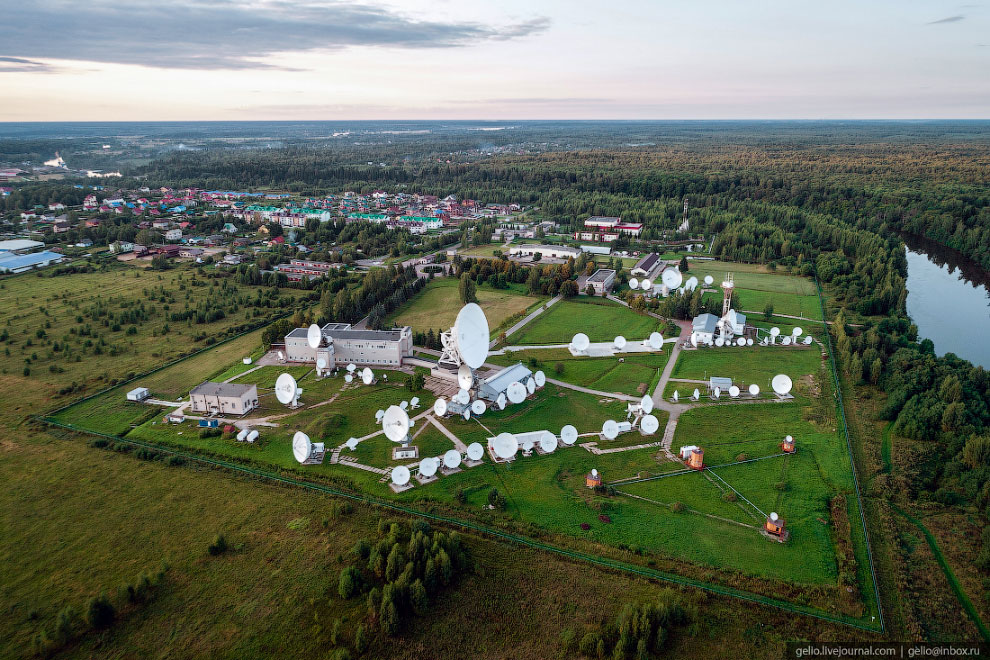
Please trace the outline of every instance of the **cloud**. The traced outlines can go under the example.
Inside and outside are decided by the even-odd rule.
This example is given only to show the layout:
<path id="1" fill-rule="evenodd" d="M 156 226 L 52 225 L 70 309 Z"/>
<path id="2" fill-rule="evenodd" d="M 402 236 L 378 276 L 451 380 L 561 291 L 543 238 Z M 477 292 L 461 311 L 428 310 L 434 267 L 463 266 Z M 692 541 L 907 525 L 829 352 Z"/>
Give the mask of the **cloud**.
<path id="1" fill-rule="evenodd" d="M 965 19 L 965 15 L 954 15 L 926 23 L 929 25 L 944 24 L 957 22 L 961 21 Z"/>
<path id="2" fill-rule="evenodd" d="M 0 56 L 0 73 L 19 72 L 50 72 L 54 70 L 51 66 L 45 63 L 18 57 Z"/>
<path id="3" fill-rule="evenodd" d="M 165 68 L 200 69 L 236 69 L 283 68 L 271 61 L 276 53 L 332 50 L 360 46 L 407 48 L 446 48 L 467 46 L 477 42 L 516 39 L 545 32 L 551 24 L 545 16 L 501 26 L 469 22 L 412 19 L 385 8 L 368 4 L 314 0 L 294 3 L 288 0 L 163 0 L 153 3 L 123 3 L 107 0 L 78 3 L 73 0 L 36 0 L 9 7 L 0 26 L 0 55 L 9 56 L 133 64 Z"/>

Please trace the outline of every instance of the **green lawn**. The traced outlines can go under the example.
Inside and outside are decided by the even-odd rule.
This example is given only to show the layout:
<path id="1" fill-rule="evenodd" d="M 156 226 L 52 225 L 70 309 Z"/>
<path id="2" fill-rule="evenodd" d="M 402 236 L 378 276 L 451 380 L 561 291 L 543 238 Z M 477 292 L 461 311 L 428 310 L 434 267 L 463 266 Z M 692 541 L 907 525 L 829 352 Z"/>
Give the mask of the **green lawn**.
<path id="1" fill-rule="evenodd" d="M 656 379 L 658 371 L 662 371 L 669 356 L 669 352 L 655 353 L 636 353 L 622 354 L 623 363 L 618 357 L 606 358 L 573 357 L 567 349 L 530 349 L 508 352 L 504 355 L 490 357 L 489 362 L 508 366 L 520 360 L 532 368 L 544 370 L 548 377 L 597 390 L 633 395 L 642 394 L 641 388 L 647 387 Z"/>
<path id="2" fill-rule="evenodd" d="M 757 290 L 742 288 L 737 285 L 736 292 L 739 301 L 740 311 L 758 312 L 762 319 L 762 314 L 768 302 L 772 303 L 776 314 L 784 314 L 820 320 L 821 316 L 821 310 L 817 295 L 802 295 L 791 293 Z M 704 294 L 705 300 L 720 299 L 723 295 L 719 292 L 715 293 L 709 292 Z"/>
<path id="3" fill-rule="evenodd" d="M 705 262 L 691 261 L 689 272 L 685 274 L 685 279 L 695 275 L 702 282 L 705 275 L 711 275 L 714 279 L 713 286 L 717 288 L 728 272 L 732 272 L 736 289 L 741 288 L 779 293 L 786 293 L 802 295 L 815 295 L 816 291 L 813 279 L 782 273 L 771 273 L 763 266 L 722 262 Z"/>
<path id="4" fill-rule="evenodd" d="M 769 390 L 769 379 L 778 374 L 787 374 L 796 384 L 800 377 L 810 374 L 818 374 L 821 363 L 821 353 L 816 345 L 795 348 L 775 347 L 709 347 L 681 352 L 671 375 L 673 378 L 706 379 L 713 376 L 730 377 L 737 384 L 757 383 L 763 390 Z"/>
<path id="5" fill-rule="evenodd" d="M 594 342 L 610 341 L 620 334 L 630 341 L 642 340 L 659 328 L 660 322 L 650 316 L 636 312 L 626 307 L 601 298 L 578 298 L 571 300 L 564 300 L 557 303 L 509 338 L 509 343 L 514 345 L 551 344 L 569 343 L 576 332 L 584 332 Z"/>

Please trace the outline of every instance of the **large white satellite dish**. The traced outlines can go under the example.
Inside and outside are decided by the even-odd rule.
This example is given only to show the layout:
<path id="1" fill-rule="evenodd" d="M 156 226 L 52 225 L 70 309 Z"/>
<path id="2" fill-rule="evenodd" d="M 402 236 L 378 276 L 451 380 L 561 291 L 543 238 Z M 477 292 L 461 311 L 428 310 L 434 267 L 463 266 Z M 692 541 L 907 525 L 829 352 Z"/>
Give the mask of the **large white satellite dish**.
<path id="1" fill-rule="evenodd" d="M 536 386 L 542 388 L 546 383 L 546 378 L 545 374 L 542 370 L 538 370 L 534 375 L 534 379 Z"/>
<path id="2" fill-rule="evenodd" d="M 677 268 L 666 268 L 663 272 L 661 277 L 663 284 L 672 290 L 680 287 L 683 281 L 683 276 Z"/>
<path id="3" fill-rule="evenodd" d="M 277 379 L 275 385 L 275 392 L 277 400 L 281 403 L 287 405 L 293 402 L 296 395 L 298 387 L 296 382 L 292 375 L 287 373 L 282 373 Z"/>
<path id="4" fill-rule="evenodd" d="M 470 394 L 468 390 L 464 389 L 460 389 L 455 396 L 457 403 L 464 405 L 468 405 L 470 401 Z"/>
<path id="5" fill-rule="evenodd" d="M 493 449 L 497 457 L 504 459 L 508 459 L 515 455 L 519 448 L 518 439 L 511 433 L 504 432 L 496 436 L 493 442 Z"/>
<path id="6" fill-rule="evenodd" d="M 457 376 L 458 383 L 461 389 L 465 390 L 469 390 L 474 381 L 473 373 L 471 367 L 466 364 L 461 364 L 458 369 Z"/>
<path id="7" fill-rule="evenodd" d="M 770 334 L 772 337 L 776 337 L 780 335 L 780 328 L 778 327 L 772 327 L 770 330 Z"/>
<path id="8" fill-rule="evenodd" d="M 759 395 L 760 391 L 760 387 L 756 384 L 754 383 L 749 386 L 748 390 L 750 394 L 750 395 L 755 396 Z"/>
<path id="9" fill-rule="evenodd" d="M 556 436 L 547 431 L 542 434 L 540 438 L 540 449 L 545 453 L 551 453 L 556 450 L 558 443 Z"/>
<path id="10" fill-rule="evenodd" d="M 784 336 L 782 340 L 782 345 L 786 346 L 791 344 L 791 336 Z"/>
<path id="11" fill-rule="evenodd" d="M 438 398 L 435 402 L 433 407 L 434 413 L 438 416 L 444 416 L 447 412 L 447 401 L 443 398 Z"/>
<path id="12" fill-rule="evenodd" d="M 648 414 L 652 412 L 654 408 L 654 403 L 652 397 L 649 395 L 644 395 L 641 400 L 640 406 L 643 413 Z"/>
<path id="13" fill-rule="evenodd" d="M 535 380 L 531 377 L 527 379 L 525 384 L 527 392 L 531 395 L 535 393 L 536 385 Z"/>
<path id="14" fill-rule="evenodd" d="M 357 368 L 355 364 L 351 363 L 349 363 L 346 368 L 346 369 L 349 373 L 353 373 Z"/>
<path id="15" fill-rule="evenodd" d="M 692 291 L 697 288 L 699 282 L 697 277 L 692 276 L 686 281 L 685 287 L 687 290 Z"/>
<path id="16" fill-rule="evenodd" d="M 406 411 L 395 405 L 391 405 L 386 411 L 382 421 L 383 430 L 387 438 L 394 442 L 401 442 L 405 441 L 408 435 L 409 423 L 409 417 Z"/>
<path id="17" fill-rule="evenodd" d="M 467 456 L 470 460 L 474 461 L 478 461 L 483 457 L 484 449 L 480 443 L 475 442 L 467 447 Z"/>
<path id="18" fill-rule="evenodd" d="M 459 312 L 455 321 L 454 334 L 457 344 L 457 348 L 463 362 L 473 369 L 481 368 L 488 356 L 490 331 L 487 319 L 481 307 L 474 303 L 468 303 Z"/>
<path id="19" fill-rule="evenodd" d="M 733 385 L 729 387 L 729 393 L 730 397 L 735 398 L 739 396 L 740 392 L 739 386 Z"/>
<path id="20" fill-rule="evenodd" d="M 641 283 L 641 287 L 643 291 L 650 291 L 652 288 L 652 284 L 651 280 L 647 279 L 643 279 Z"/>
<path id="21" fill-rule="evenodd" d="M 662 348 L 663 344 L 663 338 L 660 332 L 652 332 L 648 339 L 648 343 L 651 349 L 658 350 Z"/>
<path id="22" fill-rule="evenodd" d="M 709 286 L 713 284 L 714 280 L 714 278 L 710 275 L 706 275 L 704 278 L 704 283 Z"/>
<path id="23" fill-rule="evenodd" d="M 461 454 L 455 449 L 451 449 L 444 454 L 443 459 L 444 466 L 450 469 L 457 468 L 461 462 Z"/>
<path id="24" fill-rule="evenodd" d="M 785 395 L 789 393 L 792 388 L 792 381 L 790 377 L 785 374 L 781 374 L 774 376 L 771 382 L 771 386 L 775 393 L 779 395 Z"/>
<path id="25" fill-rule="evenodd" d="M 792 332 L 792 333 L 795 338 L 800 337 L 803 333 L 803 329 L 800 327 L 795 327 Z"/>
<path id="26" fill-rule="evenodd" d="M 426 457 L 421 460 L 419 464 L 419 473 L 425 477 L 431 477 L 436 474 L 438 467 L 438 460 L 434 457 Z"/>
<path id="27" fill-rule="evenodd" d="M 508 401 L 514 404 L 520 404 L 526 397 L 526 387 L 521 382 L 515 381 L 517 382 L 510 383 L 506 391 Z"/>
<path id="28" fill-rule="evenodd" d="M 298 430 L 293 437 L 292 445 L 294 458 L 301 464 L 310 458 L 312 451 L 312 444 L 308 435 Z"/>
<path id="29" fill-rule="evenodd" d="M 572 445 L 577 441 L 578 433 L 575 427 L 571 425 L 565 425 L 561 430 L 560 437 L 564 445 Z"/>
<path id="30" fill-rule="evenodd" d="M 742 347 L 746 345 L 746 339 L 742 337 L 738 337 L 736 341 L 736 345 L 740 347 Z"/>
<path id="31" fill-rule="evenodd" d="M 654 434 L 659 428 L 659 421 L 657 417 L 651 414 L 647 414 L 642 419 L 640 423 L 642 432 L 650 435 Z"/>
<path id="32" fill-rule="evenodd" d="M 590 344 L 590 341 L 587 335 L 583 333 L 578 333 L 573 336 L 571 344 L 574 349 L 578 351 L 582 351 L 587 350 Z"/>
<path id="33" fill-rule="evenodd" d="M 311 348 L 315 349 L 319 347 L 322 339 L 322 333 L 320 328 L 316 323 L 309 326 L 307 333 L 307 340 Z"/>
<path id="34" fill-rule="evenodd" d="M 485 413 L 487 409 L 487 405 L 484 400 L 477 399 L 472 402 L 471 406 L 471 410 L 473 414 L 477 416 Z"/>
<path id="35" fill-rule="evenodd" d="M 410 476 L 410 472 L 407 466 L 401 465 L 392 469 L 391 474 L 391 479 L 392 483 L 398 486 L 403 486 L 409 483 Z"/>
<path id="36" fill-rule="evenodd" d="M 503 392 L 497 396 L 496 403 L 500 410 L 504 410 L 507 402 L 506 394 Z"/>
<path id="37" fill-rule="evenodd" d="M 624 336 L 619 336 L 615 337 L 613 344 L 616 349 L 621 350 L 625 348 L 627 342 Z"/>
<path id="38" fill-rule="evenodd" d="M 776 522 L 779 518 L 778 514 L 775 512 L 771 512 L 770 517 L 771 521 L 772 521 Z"/>
<path id="39" fill-rule="evenodd" d="M 639 289 L 639 281 L 637 278 L 633 278 L 629 280 L 629 283 L 630 289 L 635 290 Z"/>
<path id="40" fill-rule="evenodd" d="M 374 378 L 373 373 L 370 368 L 366 367 L 362 372 L 362 382 L 366 385 L 370 385 Z"/>
<path id="41" fill-rule="evenodd" d="M 715 339 L 715 346 L 720 347 L 724 346 L 725 342 L 724 338 L 721 335 Z"/>
<path id="42" fill-rule="evenodd" d="M 608 420 L 603 424 L 602 431 L 602 435 L 607 439 L 611 440 L 616 438 L 618 434 L 619 430 L 617 422 L 613 420 Z"/>

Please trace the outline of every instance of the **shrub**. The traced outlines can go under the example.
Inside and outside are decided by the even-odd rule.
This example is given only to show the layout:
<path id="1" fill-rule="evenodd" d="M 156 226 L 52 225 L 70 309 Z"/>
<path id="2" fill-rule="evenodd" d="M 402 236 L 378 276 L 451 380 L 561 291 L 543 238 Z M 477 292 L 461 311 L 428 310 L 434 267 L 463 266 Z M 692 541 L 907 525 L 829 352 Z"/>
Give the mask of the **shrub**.
<path id="1" fill-rule="evenodd" d="M 105 594 L 99 596 L 90 598 L 87 604 L 86 611 L 86 621 L 89 626 L 95 629 L 101 629 L 110 625 L 113 621 L 116 613 L 114 608 Z"/>
<path id="2" fill-rule="evenodd" d="M 684 504 L 678 501 L 679 502 L 674 502 L 671 506 L 671 510 L 675 512 L 680 512 L 684 511 L 685 507 Z"/>
<path id="3" fill-rule="evenodd" d="M 211 556 L 217 556 L 228 550 L 228 545 L 223 534 L 218 534 L 208 548 L 208 551 Z"/>
<path id="4" fill-rule="evenodd" d="M 739 499 L 735 492 L 730 491 L 723 493 L 722 498 L 725 502 L 735 502 Z"/>
<path id="5" fill-rule="evenodd" d="M 348 600 L 357 594 L 360 590 L 361 574 L 354 566 L 349 566 L 342 571 L 339 578 L 338 587 L 338 593 L 342 599 Z"/>

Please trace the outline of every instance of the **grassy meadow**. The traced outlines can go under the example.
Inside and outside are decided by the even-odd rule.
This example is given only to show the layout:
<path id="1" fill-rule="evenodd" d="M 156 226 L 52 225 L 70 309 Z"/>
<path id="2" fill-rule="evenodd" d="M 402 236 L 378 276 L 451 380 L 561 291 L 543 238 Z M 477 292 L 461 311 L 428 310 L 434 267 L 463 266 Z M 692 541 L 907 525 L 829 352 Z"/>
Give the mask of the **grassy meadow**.
<path id="1" fill-rule="evenodd" d="M 579 297 L 558 302 L 510 337 L 507 343 L 519 345 L 565 344 L 570 342 L 575 333 L 584 332 L 593 342 L 611 341 L 620 334 L 630 341 L 642 340 L 660 327 L 660 321 L 645 314 L 641 314 L 617 303 L 601 298 Z"/>

